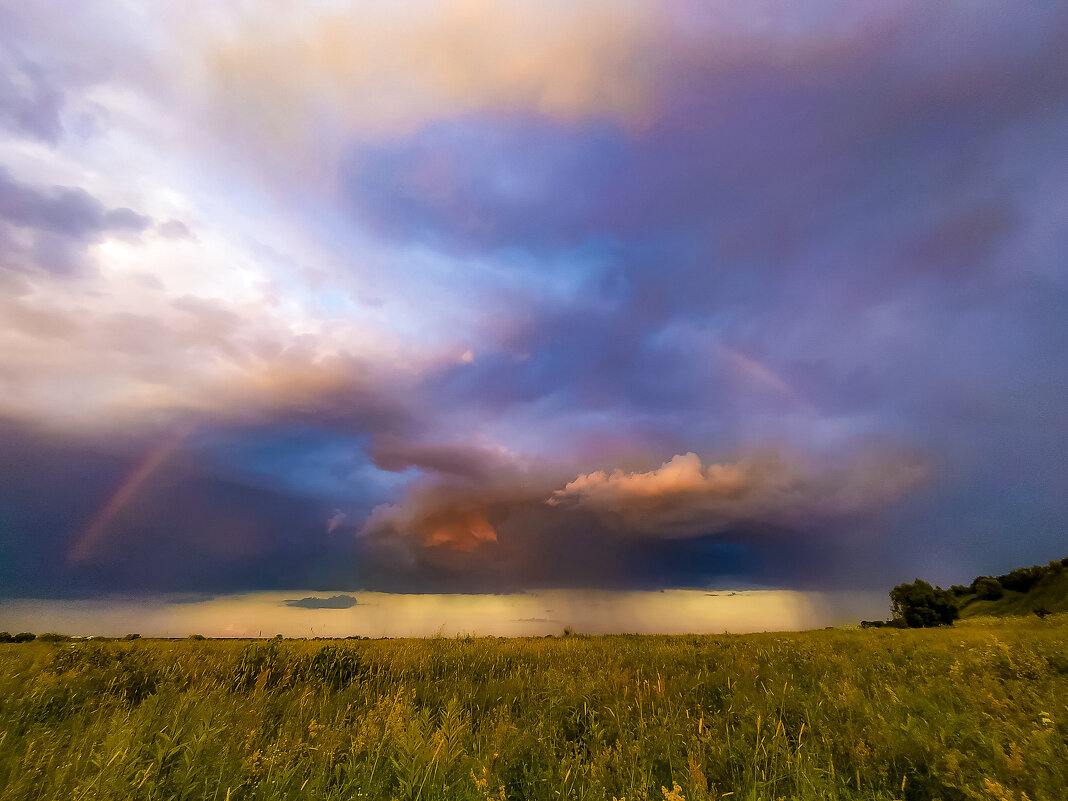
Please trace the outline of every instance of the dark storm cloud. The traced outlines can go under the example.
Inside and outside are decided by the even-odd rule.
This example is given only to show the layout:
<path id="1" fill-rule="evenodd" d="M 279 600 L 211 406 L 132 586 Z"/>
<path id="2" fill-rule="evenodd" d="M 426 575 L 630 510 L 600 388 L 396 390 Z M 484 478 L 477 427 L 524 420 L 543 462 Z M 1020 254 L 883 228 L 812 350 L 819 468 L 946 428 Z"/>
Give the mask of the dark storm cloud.
<path id="1" fill-rule="evenodd" d="M 179 449 L 141 478 L 133 493 L 125 492 L 158 445 L 157 440 L 116 442 L 20 430 L 5 423 L 0 440 L 0 475 L 7 497 L 0 520 L 5 550 L 0 579 L 5 595 L 93 595 L 118 592 L 214 591 L 261 587 L 299 587 L 310 573 L 337 579 L 351 573 L 354 551 L 348 544 L 328 539 L 324 527 L 330 511 L 315 499 L 239 481 L 203 469 Z M 93 530 L 92 541 L 78 551 L 80 542 Z M 116 497 L 126 501 L 112 509 Z"/>
<path id="2" fill-rule="evenodd" d="M 868 561 L 947 562 L 963 576 L 992 548 L 1014 564 L 1056 556 L 1067 481 L 1062 387 L 1068 386 L 1068 286 L 1065 282 L 1062 185 L 1068 178 L 1068 60 L 1059 44 L 1068 25 L 1063 11 L 967 16 L 943 9 L 876 22 L 850 40 L 801 39 L 772 53 L 752 44 L 710 58 L 690 53 L 671 63 L 662 76 L 659 110 L 648 127 L 625 133 L 601 125 L 473 116 L 430 126 L 351 160 L 348 187 L 356 211 L 391 236 L 422 240 L 459 253 L 560 253 L 588 241 L 601 248 L 601 259 L 562 297 L 497 296 L 512 315 L 486 327 L 489 342 L 473 364 L 449 366 L 427 380 L 425 391 L 446 405 L 537 424 L 553 446 L 573 455 L 587 442 L 619 436 L 640 450 L 674 453 L 782 441 L 818 451 L 859 440 L 884 438 L 930 456 L 937 489 L 902 502 L 896 518 L 854 520 L 856 537 L 869 543 Z"/>
<path id="3" fill-rule="evenodd" d="M 342 523 L 335 532 L 327 525 L 338 513 L 321 493 L 283 481 L 259 479 L 246 468 L 265 465 L 262 452 L 242 470 L 215 459 L 205 463 L 204 438 L 185 440 L 147 473 L 142 470 L 158 451 L 160 437 L 74 438 L 5 427 L 0 443 L 0 479 L 10 492 L 0 522 L 7 553 L 0 575 L 7 596 L 92 596 L 115 593 L 228 591 L 299 588 L 312 581 L 343 589 L 399 591 L 507 591 L 526 586 L 632 588 L 705 585 L 710 581 L 816 583 L 833 579 L 825 536 L 755 521 L 708 520 L 711 531 L 674 539 L 639 531 L 625 536 L 596 510 L 544 502 L 563 481 L 552 470 L 498 469 L 477 480 L 458 479 L 448 473 L 430 474 L 420 488 L 407 491 L 394 507 L 382 507 L 363 525 Z M 343 608 L 336 597 L 292 601 L 303 608 Z M 368 510 L 376 491 L 369 487 L 364 501 L 348 498 L 353 507 Z M 78 548 L 92 530 L 91 543 Z"/>
<path id="4" fill-rule="evenodd" d="M 805 583 L 832 580 L 838 563 L 827 554 L 853 526 L 918 488 L 924 481 L 924 467 L 908 455 L 871 452 L 843 467 L 791 461 L 783 455 L 768 453 L 703 466 L 695 454 L 679 455 L 652 470 L 574 475 L 563 465 L 497 463 L 493 471 L 469 480 L 448 472 L 424 474 L 396 503 L 377 507 L 359 531 L 362 554 L 373 569 L 364 579 L 406 588 L 423 580 L 437 589 L 476 587 L 485 591 L 534 586 L 593 586 L 623 588 L 695 585 L 729 576 L 747 580 Z"/>

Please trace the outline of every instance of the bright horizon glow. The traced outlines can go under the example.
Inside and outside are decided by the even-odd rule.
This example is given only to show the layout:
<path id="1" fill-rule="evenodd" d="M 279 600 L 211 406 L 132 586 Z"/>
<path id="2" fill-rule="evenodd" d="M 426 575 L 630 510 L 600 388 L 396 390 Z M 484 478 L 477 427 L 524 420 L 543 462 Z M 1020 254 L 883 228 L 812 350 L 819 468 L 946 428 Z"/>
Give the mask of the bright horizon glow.
<path id="1" fill-rule="evenodd" d="M 694 634 L 809 629 L 887 615 L 886 595 L 752 590 L 625 592 L 551 590 L 497 595 L 298 592 L 292 593 L 255 593 L 181 602 L 159 598 L 56 601 L 25 599 L 0 601 L 0 629 L 41 633 L 50 631 L 79 636 L 122 636 L 133 631 L 147 637 L 185 637 L 193 633 L 215 638 L 328 637 L 535 636 L 562 633 L 566 627 L 583 634 L 637 633 Z M 312 597 L 325 599 L 339 594 L 355 598 L 357 603 L 349 609 L 306 609 L 286 605 L 286 601 Z"/>

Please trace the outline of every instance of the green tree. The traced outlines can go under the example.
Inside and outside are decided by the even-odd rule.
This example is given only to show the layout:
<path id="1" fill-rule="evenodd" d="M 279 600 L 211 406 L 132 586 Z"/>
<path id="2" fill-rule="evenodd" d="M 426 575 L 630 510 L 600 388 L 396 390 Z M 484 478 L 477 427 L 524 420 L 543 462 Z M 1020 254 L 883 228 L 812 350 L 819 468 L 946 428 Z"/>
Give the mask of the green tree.
<path id="1" fill-rule="evenodd" d="M 929 627 L 950 624 L 959 617 L 959 610 L 954 596 L 951 591 L 932 586 L 917 578 L 912 584 L 904 583 L 893 588 L 890 593 L 894 619 L 909 627 Z"/>
<path id="2" fill-rule="evenodd" d="M 998 579 L 990 577 L 979 577 L 974 583 L 976 597 L 981 600 L 998 600 L 1004 596 L 1005 589 L 1002 584 Z"/>

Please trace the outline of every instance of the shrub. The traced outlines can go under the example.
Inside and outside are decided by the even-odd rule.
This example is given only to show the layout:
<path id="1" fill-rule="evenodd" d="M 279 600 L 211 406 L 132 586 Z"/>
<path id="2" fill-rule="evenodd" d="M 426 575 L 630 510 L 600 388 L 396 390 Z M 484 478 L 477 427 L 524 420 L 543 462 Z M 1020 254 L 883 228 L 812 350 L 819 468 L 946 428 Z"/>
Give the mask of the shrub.
<path id="1" fill-rule="evenodd" d="M 39 641 L 55 643 L 62 642 L 69 642 L 72 638 L 68 635 L 52 632 L 47 632 L 36 637 Z"/>
<path id="2" fill-rule="evenodd" d="M 928 583 L 919 579 L 910 584 L 900 584 L 890 591 L 894 619 L 909 627 L 929 627 L 950 624 L 959 617 L 959 610 L 952 592 L 937 587 L 933 587 Z"/>
<path id="3" fill-rule="evenodd" d="M 1020 592 L 1027 592 L 1045 576 L 1049 569 L 1041 566 L 1015 569 L 1004 575 L 997 578 L 1003 589 Z"/>
<path id="4" fill-rule="evenodd" d="M 0 632 L 0 643 L 9 643 L 13 641 L 13 637 L 8 631 Z"/>
<path id="5" fill-rule="evenodd" d="M 194 633 L 189 635 L 187 639 L 195 641 L 202 641 L 206 639 L 203 635 Z"/>
<path id="6" fill-rule="evenodd" d="M 137 633 L 131 633 L 126 635 L 122 639 L 125 641 L 130 641 L 140 639 L 141 635 Z"/>
<path id="7" fill-rule="evenodd" d="M 976 597 L 981 600 L 997 600 L 1003 597 L 1005 589 L 997 579 L 989 577 L 981 577 L 975 580 L 975 589 Z"/>
<path id="8" fill-rule="evenodd" d="M 32 633 L 28 632 L 20 632 L 22 633 L 15 634 L 12 638 L 12 642 L 20 643 L 32 641 L 36 639 L 36 635 Z"/>

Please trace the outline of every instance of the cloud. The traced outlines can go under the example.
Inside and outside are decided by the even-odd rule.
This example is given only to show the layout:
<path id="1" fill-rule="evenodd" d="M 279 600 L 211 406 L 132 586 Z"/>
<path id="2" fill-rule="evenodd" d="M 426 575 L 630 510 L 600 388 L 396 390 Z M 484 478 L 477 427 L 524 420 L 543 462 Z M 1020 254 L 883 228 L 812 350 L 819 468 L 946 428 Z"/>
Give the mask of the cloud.
<path id="1" fill-rule="evenodd" d="M 0 569 L 0 582 L 11 595 L 93 595 L 111 592 L 214 592 L 224 588 L 268 586 L 300 588 L 309 574 L 318 573 L 330 585 L 341 588 L 341 576 L 352 576 L 353 547 L 323 532 L 324 501 L 251 480 L 248 475 L 229 475 L 216 464 L 208 466 L 189 440 L 146 473 L 144 467 L 162 443 L 158 434 L 123 432 L 102 436 L 41 429 L 0 419 L 0 480 L 8 493 L 0 529 L 7 555 Z M 77 559 L 70 559 L 72 548 L 80 548 Z"/>
<path id="2" fill-rule="evenodd" d="M 46 142 L 56 142 L 63 132 L 60 114 L 64 101 L 64 92 L 52 82 L 40 67 L 9 48 L 0 47 L 0 128 L 31 138 Z"/>
<path id="3" fill-rule="evenodd" d="M 356 10 L 302 9 L 299 16 L 278 14 L 254 24 L 231 26 L 229 35 L 209 37 L 203 50 L 218 97 L 219 111 L 235 123 L 269 129 L 290 140 L 299 134 L 302 120 L 314 116 L 316 108 L 328 108 L 334 124 L 371 134 L 401 130 L 431 119 L 477 109 L 522 107 L 567 119 L 589 114 L 625 116 L 639 115 L 649 99 L 651 73 L 634 50 L 650 37 L 646 26 L 656 20 L 638 4 L 598 2 L 555 7 L 537 3 L 454 0 L 419 4 L 400 9 L 390 4 L 369 4 Z"/>
<path id="4" fill-rule="evenodd" d="M 194 235 L 186 224 L 180 220 L 172 219 L 159 224 L 157 228 L 157 232 L 160 236 L 171 239 L 195 239 Z"/>
<path id="5" fill-rule="evenodd" d="M 763 581 L 810 582 L 837 569 L 838 555 L 855 553 L 854 546 L 877 536 L 886 511 L 923 484 L 927 469 L 915 458 L 872 448 L 821 460 L 790 459 L 773 452 L 754 453 L 728 462 L 705 465 L 693 454 L 683 454 L 652 470 L 583 473 L 571 481 L 561 480 L 562 465 L 529 464 L 501 467 L 479 480 L 465 480 L 449 474 L 427 474 L 409 487 L 398 501 L 375 508 L 356 537 L 374 575 L 393 586 L 477 586 L 484 589 L 566 586 L 650 587 L 699 586 L 722 576 L 762 575 Z"/>
<path id="6" fill-rule="evenodd" d="M 326 522 L 326 530 L 327 534 L 333 534 L 338 528 L 344 524 L 347 519 L 347 514 L 340 510 L 336 509 Z"/>
<path id="7" fill-rule="evenodd" d="M 108 230 L 144 230 L 150 219 L 124 208 L 107 210 L 103 204 L 83 189 L 76 187 L 55 186 L 41 189 L 16 181 L 6 169 L 0 168 L 0 216 L 11 225 L 43 230 L 75 239 L 85 240 Z"/>
<path id="8" fill-rule="evenodd" d="M 889 559 L 921 563 L 939 548 L 953 560 L 1041 561 L 1062 536 L 1066 479 L 1064 205 L 1068 129 L 1064 10 L 995 2 L 974 13 L 915 1 L 876 6 L 799 5 L 771 18 L 754 4 L 370 3 L 357 12 L 331 4 L 158 6 L 140 16 L 100 3 L 14 4 L 0 14 L 0 117 L 10 169 L 0 179 L 0 415 L 18 427 L 60 430 L 70 447 L 28 466 L 13 495 L 17 586 L 114 581 L 174 588 L 203 581 L 329 587 L 322 576 L 405 589 L 692 582 L 720 573 L 802 580 L 852 541 L 877 542 L 865 556 L 870 574 L 890 575 Z M 131 569 L 47 568 L 55 538 L 84 526 L 121 480 L 78 444 L 80 437 L 152 439 L 191 418 L 199 433 L 166 463 L 183 489 L 156 495 L 164 511 L 130 507 L 98 554 L 107 563 L 130 551 Z M 64 488 L 93 480 L 93 467 L 110 477 L 89 500 Z M 249 547 L 214 551 L 212 537 Z M 688 454 L 735 454 L 708 463 Z M 1028 537 L 1005 537 L 1025 520 Z"/>
<path id="9" fill-rule="evenodd" d="M 360 530 L 363 537 L 381 549 L 431 548 L 462 552 L 471 552 L 498 543 L 497 521 L 506 518 L 515 504 L 523 502 L 525 493 L 519 487 L 500 485 L 478 488 L 447 481 L 433 481 L 411 488 L 400 503 L 381 505 L 375 509 Z"/>
<path id="10" fill-rule="evenodd" d="M 704 465 L 694 452 L 677 455 L 657 468 L 646 472 L 598 471 L 581 475 L 552 493 L 545 503 L 555 507 L 589 509 L 626 531 L 665 537 L 687 537 L 737 525 L 756 522 L 802 525 L 869 512 L 895 500 L 917 487 L 928 473 L 923 464 L 913 459 L 869 458 L 841 469 L 824 469 L 788 461 L 776 453 L 758 454 L 730 463 Z"/>
<path id="11" fill-rule="evenodd" d="M 511 467 L 514 457 L 503 448 L 492 449 L 466 444 L 436 443 L 412 443 L 386 433 L 376 438 L 370 450 L 370 455 L 378 469 L 399 473 L 412 467 L 433 473 L 449 475 L 475 480 L 488 477 L 490 473 L 503 467 Z"/>
<path id="12" fill-rule="evenodd" d="M 355 597 L 347 595 L 335 595 L 327 598 L 311 597 L 307 597 L 298 600 L 294 599 L 284 601 L 286 606 L 307 609 L 349 609 L 358 604 L 358 600 Z"/>
<path id="13" fill-rule="evenodd" d="M 99 200 L 80 187 L 54 186 L 42 188 L 23 183 L 13 178 L 6 168 L 0 167 L 0 246 L 4 245 L 5 266 L 31 272 L 38 270 L 57 275 L 71 275 L 88 270 L 87 247 L 107 235 L 137 235 L 151 224 L 151 218 L 123 207 L 109 209 Z"/>

